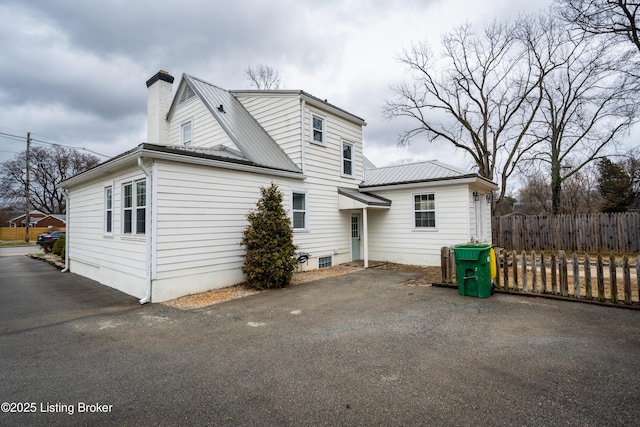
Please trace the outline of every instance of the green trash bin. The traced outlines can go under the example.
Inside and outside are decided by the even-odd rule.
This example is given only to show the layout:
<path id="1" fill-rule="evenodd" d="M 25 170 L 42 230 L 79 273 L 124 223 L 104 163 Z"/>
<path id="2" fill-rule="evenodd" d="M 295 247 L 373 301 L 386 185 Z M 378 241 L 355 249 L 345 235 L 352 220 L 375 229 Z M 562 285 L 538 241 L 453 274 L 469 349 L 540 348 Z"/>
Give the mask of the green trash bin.
<path id="1" fill-rule="evenodd" d="M 472 296 L 482 298 L 487 298 L 491 296 L 493 292 L 491 265 L 491 252 L 492 246 L 489 244 L 465 244 L 453 247 L 455 258 L 459 294 L 463 296 Z"/>

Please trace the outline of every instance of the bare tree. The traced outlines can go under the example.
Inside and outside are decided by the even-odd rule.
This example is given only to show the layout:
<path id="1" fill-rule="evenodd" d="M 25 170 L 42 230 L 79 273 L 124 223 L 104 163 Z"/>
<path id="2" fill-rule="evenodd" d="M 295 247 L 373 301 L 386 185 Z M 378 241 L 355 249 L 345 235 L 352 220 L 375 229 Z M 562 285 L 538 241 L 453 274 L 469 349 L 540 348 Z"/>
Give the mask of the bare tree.
<path id="1" fill-rule="evenodd" d="M 640 210 L 640 149 L 636 148 L 626 153 L 622 162 L 622 166 L 631 179 L 632 190 L 634 194 L 634 201 L 631 207 L 633 209 Z"/>
<path id="2" fill-rule="evenodd" d="M 626 44 L 631 43 L 640 53 L 640 35 L 639 31 L 640 25 L 640 1 L 636 0 L 556 0 L 561 17 L 569 23 L 575 25 L 583 31 L 589 34 L 610 36 L 619 42 Z"/>
<path id="3" fill-rule="evenodd" d="M 549 214 L 551 211 L 551 197 L 549 184 L 543 175 L 536 174 L 528 177 L 525 184 L 518 192 L 518 212 L 533 215 L 538 215 Z"/>
<path id="4" fill-rule="evenodd" d="M 595 163 L 591 163 L 580 171 L 568 178 L 562 187 L 562 204 L 558 213 L 569 214 L 580 214 L 600 211 L 601 199 L 599 192 L 597 180 L 598 176 Z M 548 168 L 540 162 L 541 169 L 528 169 L 525 184 L 518 192 L 518 212 L 534 215 L 553 215 L 552 196 Z"/>
<path id="5" fill-rule="evenodd" d="M 245 71 L 245 75 L 253 88 L 260 90 L 279 89 L 280 83 L 280 77 L 278 71 L 269 66 L 260 64 L 254 67 L 249 66 Z"/>
<path id="6" fill-rule="evenodd" d="M 537 139 L 545 140 L 534 156 L 529 157 L 528 161 L 544 161 L 550 167 L 553 214 L 560 213 L 562 206 L 562 184 L 598 158 L 636 123 L 638 118 L 638 107 L 634 95 L 634 80 L 618 68 L 619 60 L 606 41 L 588 38 L 582 33 L 573 32 L 548 14 L 541 14 L 535 19 L 527 21 L 521 28 L 524 35 L 522 40 L 535 39 L 536 43 L 528 43 L 530 51 L 535 52 L 535 57 L 544 59 L 539 67 L 547 69 L 548 62 L 556 64 L 555 68 L 546 74 L 542 82 L 542 102 L 537 114 L 536 122 L 530 129 Z"/>
<path id="7" fill-rule="evenodd" d="M 57 146 L 49 147 L 32 147 L 30 156 L 31 162 L 30 193 L 30 203 L 33 208 L 47 214 L 64 213 L 66 209 L 66 203 L 59 184 L 63 181 L 98 164 L 99 160 L 97 157 L 71 149 Z M 6 200 L 25 200 L 26 156 L 24 152 L 16 155 L 13 159 L 3 162 L 0 174 L 0 190 L 4 195 Z"/>
<path id="8" fill-rule="evenodd" d="M 514 172 L 518 163 L 539 141 L 529 132 L 541 103 L 541 82 L 554 64 L 548 63 L 548 69 L 532 64 L 533 58 L 518 40 L 516 32 L 519 24 L 494 21 L 477 36 L 470 25 L 461 26 L 443 38 L 441 61 L 437 61 L 440 56 L 433 54 L 427 43 L 414 44 L 400 55 L 399 59 L 410 71 L 411 81 L 394 86 L 395 98 L 384 103 L 383 112 L 386 118 L 409 117 L 416 126 L 400 135 L 399 144 L 404 145 L 418 135 L 425 134 L 430 141 L 448 143 L 470 155 L 483 178 L 499 181 L 500 193 L 494 200 L 493 208 L 501 203 L 505 195 L 508 179 Z"/>

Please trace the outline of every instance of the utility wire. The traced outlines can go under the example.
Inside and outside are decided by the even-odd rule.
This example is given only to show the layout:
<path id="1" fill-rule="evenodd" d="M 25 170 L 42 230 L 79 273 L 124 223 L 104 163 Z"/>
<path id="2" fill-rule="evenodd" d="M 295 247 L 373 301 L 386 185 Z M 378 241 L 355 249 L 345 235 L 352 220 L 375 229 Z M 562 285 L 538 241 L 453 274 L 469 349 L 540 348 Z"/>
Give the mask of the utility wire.
<path id="1" fill-rule="evenodd" d="M 35 138 L 31 138 L 31 143 L 38 143 L 53 146 L 75 149 L 83 150 L 99 156 L 107 158 L 111 157 L 111 156 L 100 153 L 93 150 L 88 149 L 84 147 L 78 147 L 57 143 L 55 143 Z M 10 134 L 2 132 L 0 132 L 0 136 L 9 139 L 20 141 L 25 141 L 26 143 L 27 138 L 23 136 Z"/>

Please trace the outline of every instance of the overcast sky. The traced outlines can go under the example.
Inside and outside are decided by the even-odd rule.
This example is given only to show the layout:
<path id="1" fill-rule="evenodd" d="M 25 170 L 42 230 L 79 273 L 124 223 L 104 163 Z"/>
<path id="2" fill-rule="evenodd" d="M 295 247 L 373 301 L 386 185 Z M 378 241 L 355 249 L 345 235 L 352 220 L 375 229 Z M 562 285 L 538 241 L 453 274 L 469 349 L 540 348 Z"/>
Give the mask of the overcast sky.
<path id="1" fill-rule="evenodd" d="M 0 133 L 26 136 L 29 130 L 37 139 L 89 149 L 112 157 L 146 141 L 146 80 L 162 68 L 178 78 L 185 72 L 226 89 L 244 89 L 250 86 L 243 73 L 249 65 L 266 64 L 279 71 L 283 89 L 300 89 L 334 104 L 366 120 L 368 124 L 364 131 L 364 152 L 376 165 L 383 166 L 403 159 L 418 160 L 437 159 L 470 169 L 471 162 L 446 144 L 436 145 L 418 138 L 404 151 L 396 147 L 397 137 L 407 125 L 397 121 L 384 121 L 380 109 L 385 99 L 393 97 L 388 86 L 403 80 L 404 69 L 396 60 L 396 55 L 413 41 L 428 40 L 436 48 L 443 34 L 468 21 L 474 23 L 535 11 L 550 4 L 551 0 L 401 0 L 326 0 L 322 1 L 286 0 L 180 0 L 102 0 L 18 1 L 0 0 Z M 25 149 L 24 142 L 0 136 L 0 162 Z"/>

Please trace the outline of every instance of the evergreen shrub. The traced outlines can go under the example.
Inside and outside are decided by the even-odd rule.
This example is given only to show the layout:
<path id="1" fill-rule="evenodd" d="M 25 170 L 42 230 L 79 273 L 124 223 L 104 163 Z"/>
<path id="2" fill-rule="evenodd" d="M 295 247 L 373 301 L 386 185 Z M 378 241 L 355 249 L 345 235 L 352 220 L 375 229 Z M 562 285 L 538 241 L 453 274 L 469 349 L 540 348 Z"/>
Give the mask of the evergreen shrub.
<path id="1" fill-rule="evenodd" d="M 54 255 L 63 256 L 65 248 L 65 238 L 64 236 L 60 236 L 56 241 L 54 245 L 53 244 L 52 252 Z"/>
<path id="2" fill-rule="evenodd" d="M 257 203 L 257 208 L 249 212 L 247 216 L 249 224 L 244 231 L 241 244 L 245 246 L 244 262 L 242 270 L 246 277 L 249 285 L 258 289 L 281 288 L 287 286 L 290 282 L 297 265 L 295 254 L 296 247 L 293 243 L 293 232 L 290 220 L 282 205 L 283 196 L 274 182 L 269 188 L 261 187 L 261 197 Z"/>

